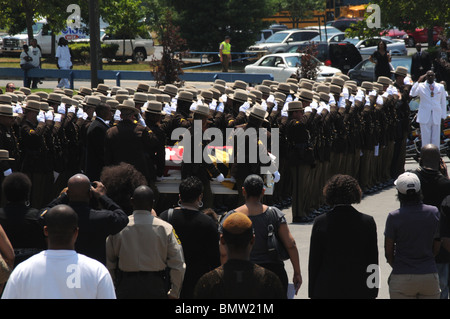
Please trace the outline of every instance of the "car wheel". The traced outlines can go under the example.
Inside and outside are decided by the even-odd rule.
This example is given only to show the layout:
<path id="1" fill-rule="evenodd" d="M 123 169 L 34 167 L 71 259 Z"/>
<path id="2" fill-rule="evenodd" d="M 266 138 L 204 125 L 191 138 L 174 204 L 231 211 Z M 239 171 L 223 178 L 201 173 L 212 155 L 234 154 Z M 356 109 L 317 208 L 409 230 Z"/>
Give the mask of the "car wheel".
<path id="1" fill-rule="evenodd" d="M 136 62 L 142 62 L 146 60 L 146 54 L 144 50 L 142 49 L 136 49 L 133 56 L 133 60 Z"/>
<path id="2" fill-rule="evenodd" d="M 415 42 L 413 37 L 409 37 L 407 41 L 408 48 L 409 47 L 413 47 L 415 46 Z"/>

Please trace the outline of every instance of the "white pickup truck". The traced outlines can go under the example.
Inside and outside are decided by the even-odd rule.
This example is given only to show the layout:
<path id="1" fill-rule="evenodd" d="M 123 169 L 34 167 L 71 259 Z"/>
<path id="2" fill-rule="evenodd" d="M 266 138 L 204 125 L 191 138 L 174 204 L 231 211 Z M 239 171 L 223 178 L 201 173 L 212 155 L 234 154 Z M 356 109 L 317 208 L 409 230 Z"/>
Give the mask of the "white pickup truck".
<path id="1" fill-rule="evenodd" d="M 2 39 L 1 51 L 2 55 L 11 55 L 18 56 L 22 52 L 24 44 L 29 44 L 27 30 L 25 30 L 20 33 L 15 35 L 5 35 Z M 52 35 L 45 20 L 40 20 L 33 25 L 33 35 L 41 49 L 43 55 L 51 55 L 51 43 Z M 68 27 L 55 35 L 55 47 L 57 45 L 59 38 L 64 37 L 66 40 L 71 41 L 78 39 L 80 40 L 88 38 L 88 35 L 84 33 L 81 29 L 73 29 Z"/>
<path id="2" fill-rule="evenodd" d="M 137 62 L 141 62 L 146 60 L 148 56 L 153 55 L 155 51 L 154 42 L 149 32 L 142 36 L 138 36 L 133 39 L 125 39 L 125 41 L 123 39 L 115 37 L 113 35 L 105 33 L 105 31 L 101 29 L 100 33 L 100 37 L 101 43 L 108 44 L 117 44 L 119 47 L 116 53 L 116 58 L 119 59 L 123 57 L 123 48 L 125 43 L 125 58 L 130 58 Z M 77 42 L 81 42 L 84 40 L 77 40 Z"/>
<path id="3" fill-rule="evenodd" d="M 153 40 L 149 32 L 143 37 L 137 37 L 134 39 L 125 39 L 125 57 L 130 58 L 138 62 L 145 61 L 147 57 L 153 55 L 155 50 Z M 19 56 L 22 51 L 24 44 L 29 44 L 28 39 L 27 30 L 22 31 L 20 34 L 3 36 L 2 40 L 1 51 L 2 55 L 8 55 Z M 51 32 L 48 27 L 46 20 L 40 20 L 33 25 L 33 35 L 41 49 L 43 55 L 51 55 Z M 55 48 L 57 45 L 59 38 L 63 37 L 70 42 L 89 42 L 89 36 L 80 29 L 75 29 L 67 28 L 55 35 Z M 101 43 L 109 44 L 116 43 L 119 47 L 116 53 L 116 58 L 119 59 L 123 57 L 123 39 L 114 38 L 113 36 L 106 33 L 104 29 L 100 29 L 100 37 Z"/>

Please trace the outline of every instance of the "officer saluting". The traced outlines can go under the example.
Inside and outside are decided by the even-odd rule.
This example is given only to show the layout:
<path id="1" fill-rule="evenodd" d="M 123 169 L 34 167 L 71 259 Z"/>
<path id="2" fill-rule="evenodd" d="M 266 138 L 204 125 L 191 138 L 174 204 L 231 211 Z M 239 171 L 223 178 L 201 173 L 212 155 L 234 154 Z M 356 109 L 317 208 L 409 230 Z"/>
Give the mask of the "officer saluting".
<path id="1" fill-rule="evenodd" d="M 148 182 L 150 178 L 147 157 L 148 159 L 148 150 L 153 149 L 152 140 L 150 136 L 151 132 L 147 127 L 143 126 L 133 119 L 138 112 L 132 100 L 124 100 L 122 104 L 117 107 L 121 113 L 120 115 L 122 120 L 116 126 L 112 127 L 106 132 L 105 145 L 105 166 L 117 165 L 123 162 L 131 164 L 146 177 Z"/>

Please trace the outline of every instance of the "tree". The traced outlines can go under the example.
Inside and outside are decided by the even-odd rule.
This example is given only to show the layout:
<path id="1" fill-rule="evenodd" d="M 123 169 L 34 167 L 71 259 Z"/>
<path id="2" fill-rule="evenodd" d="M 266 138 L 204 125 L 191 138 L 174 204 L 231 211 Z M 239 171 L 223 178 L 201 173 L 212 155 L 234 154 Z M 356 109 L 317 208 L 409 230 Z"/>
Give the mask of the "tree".
<path id="1" fill-rule="evenodd" d="M 273 0 L 252 0 L 242 1 L 236 0 L 208 1 L 186 0 L 171 0 L 170 5 L 174 13 L 174 23 L 180 27 L 181 37 L 187 40 L 187 45 L 191 51 L 200 51 L 217 52 L 220 44 L 226 35 L 231 36 L 232 52 L 242 51 L 255 42 L 261 30 L 267 26 L 268 22 L 263 21 L 263 18 L 270 16 L 274 13 L 274 9 L 272 5 Z"/>
<path id="2" fill-rule="evenodd" d="M 152 73 L 156 81 L 158 87 L 162 85 L 171 84 L 181 84 L 180 76 L 184 73 L 181 66 L 180 56 L 179 52 L 186 44 L 185 40 L 180 37 L 179 32 L 179 27 L 176 27 L 173 23 L 173 14 L 170 10 L 166 10 L 158 21 L 159 21 L 157 28 L 158 35 L 163 49 L 162 56 L 160 60 L 153 58 L 152 63 L 155 67 L 154 71 Z"/>
<path id="3" fill-rule="evenodd" d="M 296 75 L 297 80 L 304 78 L 314 80 L 316 80 L 319 73 L 319 68 L 320 66 L 317 59 L 318 51 L 318 44 L 312 44 L 307 46 L 302 49 L 301 50 L 300 46 L 297 52 L 302 54 L 300 58 L 300 65 L 297 70 Z"/>
<path id="4" fill-rule="evenodd" d="M 346 37 L 350 38 L 354 38 L 365 39 L 380 36 L 380 34 L 382 34 L 387 33 L 384 28 L 382 24 L 380 24 L 380 28 L 374 28 L 368 27 L 367 22 L 367 21 L 370 16 L 372 14 L 366 11 L 365 10 L 364 19 L 357 22 L 353 24 L 351 28 L 347 28 L 345 31 Z"/>
<path id="5" fill-rule="evenodd" d="M 302 20 L 314 18 L 314 10 L 321 11 L 325 10 L 325 1 L 321 0 L 305 0 L 301 1 L 295 0 L 278 0 L 278 6 L 281 11 L 288 11 L 290 15 L 289 17 L 292 23 L 294 28 L 298 28 L 299 24 Z"/>
<path id="6" fill-rule="evenodd" d="M 406 31 L 412 31 L 419 27 L 420 28 L 428 28 L 428 43 L 430 47 L 434 45 L 433 40 L 433 27 L 438 26 L 444 27 L 447 22 L 450 21 L 450 1 L 432 0 L 374 0 L 374 3 L 379 5 L 381 10 L 381 21 L 383 25 L 395 26 Z"/>
<path id="7" fill-rule="evenodd" d="M 113 34 L 115 37 L 123 39 L 123 60 L 125 56 L 125 39 L 130 39 L 131 46 L 133 51 L 132 40 L 138 35 L 147 31 L 145 23 L 145 11 L 140 0 L 103 0 L 101 8 L 101 15 L 104 21 L 108 23 L 107 32 Z"/>

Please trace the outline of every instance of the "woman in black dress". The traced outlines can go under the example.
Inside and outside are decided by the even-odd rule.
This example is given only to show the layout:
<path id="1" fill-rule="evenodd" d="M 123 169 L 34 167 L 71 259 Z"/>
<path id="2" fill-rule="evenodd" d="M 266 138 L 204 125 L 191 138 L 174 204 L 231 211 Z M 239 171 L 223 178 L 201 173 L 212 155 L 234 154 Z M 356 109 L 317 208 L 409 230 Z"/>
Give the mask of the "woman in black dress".
<path id="1" fill-rule="evenodd" d="M 323 190 L 327 205 L 334 206 L 332 210 L 315 218 L 310 240 L 308 294 L 311 299 L 375 299 L 378 294 L 378 250 L 376 224 L 373 217 L 357 211 L 352 205 L 361 202 L 361 190 L 358 183 L 353 177 L 346 175 L 335 175 L 327 183 Z"/>
<path id="2" fill-rule="evenodd" d="M 392 76 L 390 67 L 389 63 L 391 62 L 391 57 L 387 49 L 386 43 L 382 41 L 380 41 L 377 46 L 377 50 L 370 56 L 369 60 L 374 63 L 376 64 L 375 67 L 375 81 L 377 81 L 379 76 L 385 76 L 391 78 Z"/>

